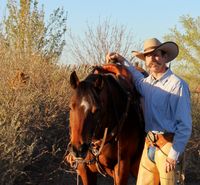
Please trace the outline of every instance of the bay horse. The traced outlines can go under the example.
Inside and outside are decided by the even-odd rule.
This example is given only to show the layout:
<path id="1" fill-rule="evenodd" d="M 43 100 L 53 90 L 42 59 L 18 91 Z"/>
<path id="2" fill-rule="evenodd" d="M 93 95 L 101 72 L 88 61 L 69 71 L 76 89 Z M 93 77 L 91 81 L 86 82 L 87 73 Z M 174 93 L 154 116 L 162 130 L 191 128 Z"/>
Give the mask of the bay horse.
<path id="1" fill-rule="evenodd" d="M 80 81 L 75 71 L 70 74 L 70 84 L 74 91 L 70 100 L 70 117 L 69 121 L 70 135 L 70 141 L 67 150 L 68 154 L 65 158 L 81 177 L 82 181 L 84 185 L 95 185 L 97 182 L 97 173 L 107 176 L 108 175 L 112 177 L 115 185 L 127 185 L 129 174 L 132 174 L 135 178 L 137 176 L 140 160 L 143 148 L 145 135 L 144 130 L 144 124 L 142 112 L 140 104 L 140 98 L 134 87 L 129 87 L 125 79 L 119 76 L 117 77 L 110 73 L 103 73 L 101 72 L 89 74 L 84 80 Z"/>

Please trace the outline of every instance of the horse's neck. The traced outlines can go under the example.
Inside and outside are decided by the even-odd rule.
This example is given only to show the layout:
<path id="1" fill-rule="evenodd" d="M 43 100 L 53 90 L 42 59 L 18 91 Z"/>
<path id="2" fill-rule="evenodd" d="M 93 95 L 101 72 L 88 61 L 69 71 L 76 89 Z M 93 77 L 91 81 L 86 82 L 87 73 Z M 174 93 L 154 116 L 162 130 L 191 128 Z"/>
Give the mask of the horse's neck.
<path id="1" fill-rule="evenodd" d="M 101 130 L 99 130 L 101 136 L 105 128 L 108 128 L 108 132 L 110 133 L 114 131 L 112 130 L 115 129 L 119 126 L 122 116 L 124 113 L 126 106 L 127 100 L 128 102 L 127 98 L 123 92 L 123 91 L 113 79 L 111 80 L 108 79 L 105 83 L 106 87 L 104 92 L 102 92 L 102 96 L 105 96 L 106 94 L 106 104 L 105 106 L 101 108 L 104 109 L 104 112 L 101 119 Z"/>

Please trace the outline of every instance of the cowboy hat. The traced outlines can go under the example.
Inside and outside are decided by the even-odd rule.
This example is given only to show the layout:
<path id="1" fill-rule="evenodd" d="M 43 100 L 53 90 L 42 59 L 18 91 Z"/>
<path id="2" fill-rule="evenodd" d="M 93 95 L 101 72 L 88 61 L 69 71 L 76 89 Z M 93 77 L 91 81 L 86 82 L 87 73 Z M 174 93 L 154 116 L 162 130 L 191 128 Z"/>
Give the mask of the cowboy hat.
<path id="1" fill-rule="evenodd" d="M 171 41 L 166 42 L 162 43 L 157 39 L 156 38 L 152 38 L 147 40 L 144 42 L 144 52 L 134 51 L 132 51 L 132 54 L 137 57 L 144 61 L 145 61 L 145 54 L 147 54 L 155 51 L 159 49 L 160 50 L 162 50 L 166 52 L 167 56 L 168 57 L 166 62 L 169 62 L 176 58 L 179 52 L 179 49 L 177 44 Z"/>

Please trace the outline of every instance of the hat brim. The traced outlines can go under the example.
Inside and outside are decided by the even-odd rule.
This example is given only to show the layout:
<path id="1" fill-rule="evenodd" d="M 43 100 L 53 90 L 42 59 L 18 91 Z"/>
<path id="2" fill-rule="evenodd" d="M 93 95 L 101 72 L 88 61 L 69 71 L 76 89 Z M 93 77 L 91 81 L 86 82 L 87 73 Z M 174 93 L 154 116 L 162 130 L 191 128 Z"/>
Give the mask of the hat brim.
<path id="1" fill-rule="evenodd" d="M 166 42 L 155 48 L 147 51 L 146 52 L 132 51 L 132 54 L 136 57 L 144 61 L 145 61 L 145 54 L 151 53 L 157 50 L 162 50 L 166 52 L 167 54 L 167 58 L 166 63 L 170 62 L 171 61 L 177 57 L 179 52 L 179 49 L 177 44 L 173 42 L 169 41 L 171 42 Z"/>

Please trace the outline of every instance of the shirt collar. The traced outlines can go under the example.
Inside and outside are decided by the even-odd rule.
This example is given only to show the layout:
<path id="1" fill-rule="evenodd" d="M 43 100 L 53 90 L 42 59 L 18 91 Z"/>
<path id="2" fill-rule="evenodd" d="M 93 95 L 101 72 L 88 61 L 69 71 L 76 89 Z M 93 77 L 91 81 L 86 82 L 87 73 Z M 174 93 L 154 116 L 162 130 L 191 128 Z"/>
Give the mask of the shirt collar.
<path id="1" fill-rule="evenodd" d="M 158 81 L 162 83 L 163 85 L 167 82 L 169 78 L 172 73 L 173 72 L 169 69 L 167 69 L 167 70 L 159 79 L 155 79 L 151 74 L 150 77 L 152 82 L 158 82 Z"/>

